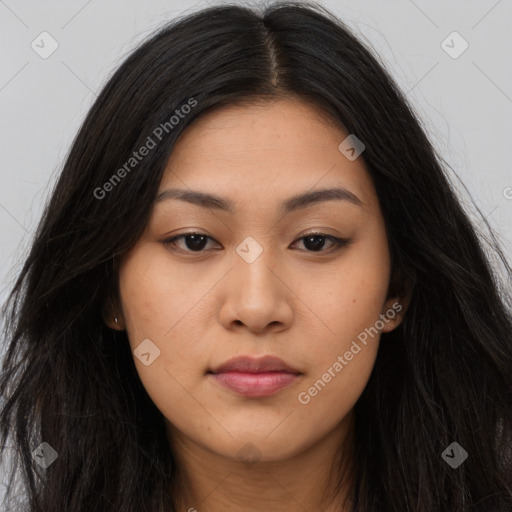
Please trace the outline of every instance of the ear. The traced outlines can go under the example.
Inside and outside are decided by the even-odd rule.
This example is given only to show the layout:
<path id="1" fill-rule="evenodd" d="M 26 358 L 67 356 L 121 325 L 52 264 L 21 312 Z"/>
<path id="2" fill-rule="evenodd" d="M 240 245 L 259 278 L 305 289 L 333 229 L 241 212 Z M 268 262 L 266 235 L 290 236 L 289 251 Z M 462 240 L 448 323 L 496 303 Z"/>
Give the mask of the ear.
<path id="1" fill-rule="evenodd" d="M 386 333 L 394 330 L 401 324 L 409 307 L 413 295 L 414 283 L 411 279 L 405 278 L 403 272 L 399 270 L 393 274 L 388 291 L 388 295 L 380 315 L 384 315 L 383 321 L 384 325 L 381 332 Z"/>
<path id="2" fill-rule="evenodd" d="M 403 297 L 395 297 L 387 299 L 381 314 L 381 318 L 384 317 L 384 326 L 381 332 L 384 333 L 389 332 L 397 328 L 401 324 L 410 303 L 410 295 Z"/>
<path id="3" fill-rule="evenodd" d="M 103 302 L 101 311 L 103 320 L 108 327 L 114 330 L 120 331 L 125 330 L 125 325 L 124 318 L 121 312 L 121 308 L 117 306 L 117 301 L 108 295 Z M 115 319 L 117 318 L 117 324 Z"/>

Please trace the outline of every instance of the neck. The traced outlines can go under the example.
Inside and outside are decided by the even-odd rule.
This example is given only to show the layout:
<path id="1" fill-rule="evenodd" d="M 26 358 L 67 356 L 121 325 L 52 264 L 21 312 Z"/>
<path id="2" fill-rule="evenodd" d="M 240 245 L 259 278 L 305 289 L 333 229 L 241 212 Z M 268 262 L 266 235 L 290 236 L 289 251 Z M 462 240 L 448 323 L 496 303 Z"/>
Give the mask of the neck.
<path id="1" fill-rule="evenodd" d="M 175 491 L 177 510 L 192 512 L 227 512 L 245 510 L 264 510 L 268 512 L 303 512 L 307 510 L 322 510 L 326 512 L 349 512 L 352 481 L 348 473 L 352 460 L 353 417 L 351 413 L 333 430 L 325 437 L 306 449 L 284 460 L 262 460 L 246 462 L 223 456 L 195 443 L 168 424 L 168 431 L 172 449 L 180 470 Z M 341 483 L 340 467 L 345 469 L 345 477 Z"/>

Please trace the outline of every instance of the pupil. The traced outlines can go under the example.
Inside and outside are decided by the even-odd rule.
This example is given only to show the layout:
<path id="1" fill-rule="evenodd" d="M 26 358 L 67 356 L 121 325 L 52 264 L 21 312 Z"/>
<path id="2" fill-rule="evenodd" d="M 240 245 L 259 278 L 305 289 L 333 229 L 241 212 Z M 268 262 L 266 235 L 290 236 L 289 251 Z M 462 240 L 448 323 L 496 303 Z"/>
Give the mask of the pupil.
<path id="1" fill-rule="evenodd" d="M 202 235 L 198 235 L 190 234 L 192 235 L 187 235 L 186 242 L 188 249 L 195 250 L 201 250 L 206 244 L 206 237 Z M 192 240 L 192 243 L 189 243 L 190 240 Z"/>
<path id="2" fill-rule="evenodd" d="M 320 235 L 311 235 L 313 236 L 306 237 L 304 243 L 304 245 L 308 248 L 312 248 L 314 250 L 318 250 L 322 248 L 325 242 L 325 237 L 324 237 Z M 316 240 L 316 242 L 314 242 L 308 247 L 308 241 L 312 241 L 310 240 Z M 318 239 L 321 239 L 321 242 L 318 241 Z"/>

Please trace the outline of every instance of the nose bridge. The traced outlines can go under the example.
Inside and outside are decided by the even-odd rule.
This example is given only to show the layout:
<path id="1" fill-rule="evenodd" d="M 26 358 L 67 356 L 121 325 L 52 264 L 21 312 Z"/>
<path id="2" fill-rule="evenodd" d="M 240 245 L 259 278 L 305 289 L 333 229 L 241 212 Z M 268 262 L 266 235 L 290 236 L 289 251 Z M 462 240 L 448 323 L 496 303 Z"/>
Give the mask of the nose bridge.
<path id="1" fill-rule="evenodd" d="M 254 236 L 247 236 L 235 249 L 236 254 L 234 258 L 235 274 L 235 279 L 240 279 L 242 285 L 251 289 L 253 293 L 258 290 L 262 291 L 265 289 L 273 288 L 268 281 L 276 278 L 269 268 L 273 256 L 273 252 L 270 246 L 269 238 L 258 237 L 259 241 Z"/>
<path id="2" fill-rule="evenodd" d="M 278 324 L 282 328 L 290 323 L 292 316 L 291 308 L 286 299 L 286 289 L 274 268 L 274 252 L 270 245 L 270 237 L 261 238 L 261 243 L 254 236 L 247 236 L 235 249 L 233 260 L 233 267 L 229 281 L 226 285 L 224 297 L 225 301 L 221 315 L 227 326 L 242 322 L 246 326 L 254 331 L 260 331 L 271 325 Z"/>

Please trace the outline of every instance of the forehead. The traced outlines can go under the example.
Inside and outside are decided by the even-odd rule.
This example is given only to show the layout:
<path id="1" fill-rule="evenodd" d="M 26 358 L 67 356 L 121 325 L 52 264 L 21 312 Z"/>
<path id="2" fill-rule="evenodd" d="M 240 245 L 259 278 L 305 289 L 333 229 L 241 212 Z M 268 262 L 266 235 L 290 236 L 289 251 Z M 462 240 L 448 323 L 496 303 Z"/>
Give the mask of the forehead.
<path id="1" fill-rule="evenodd" d="M 375 206 L 376 196 L 372 181 L 362 157 L 352 161 L 346 158 L 338 148 L 349 134 L 345 128 L 328 117 L 321 109 L 310 103 L 296 98 L 243 106 L 228 105 L 207 113 L 186 129 L 177 142 L 169 159 L 160 187 L 160 193 L 169 188 L 191 189 L 211 192 L 223 197 L 232 198 L 232 203 L 253 201 L 257 198 L 271 201 L 284 199 L 307 191 L 337 187 L 344 188 L 360 198 L 363 204 L 369 207 Z"/>
<path id="2" fill-rule="evenodd" d="M 341 136 L 346 137 L 347 133 L 344 128 L 326 115 L 322 110 L 311 103 L 298 98 L 290 98 L 244 105 L 228 105 L 215 109 L 196 120 L 181 136 L 175 148 L 179 150 L 181 145 L 195 150 L 211 149 L 211 143 L 220 141 L 229 136 L 225 144 L 218 144 L 214 151 L 217 156 L 225 154 L 235 157 L 238 151 L 242 157 L 246 151 L 253 149 L 268 150 L 279 147 L 300 148 L 306 139 L 310 141 L 308 146 L 329 144 L 325 137 L 329 133 L 336 140 Z"/>

